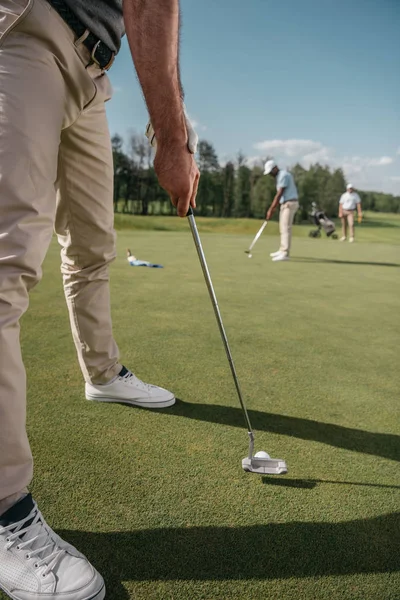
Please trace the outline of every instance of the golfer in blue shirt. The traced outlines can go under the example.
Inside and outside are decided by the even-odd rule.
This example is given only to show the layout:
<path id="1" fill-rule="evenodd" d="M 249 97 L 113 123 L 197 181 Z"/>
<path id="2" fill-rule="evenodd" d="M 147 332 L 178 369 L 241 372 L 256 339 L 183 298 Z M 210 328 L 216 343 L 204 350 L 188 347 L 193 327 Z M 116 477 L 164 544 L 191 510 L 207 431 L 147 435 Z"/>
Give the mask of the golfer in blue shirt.
<path id="1" fill-rule="evenodd" d="M 299 208 L 298 195 L 297 189 L 292 175 L 287 171 L 279 169 L 274 160 L 270 159 L 265 163 L 264 174 L 273 176 L 276 180 L 276 186 L 277 192 L 271 205 L 266 214 L 266 221 L 270 220 L 278 204 L 280 204 L 280 210 L 279 225 L 281 240 L 279 251 L 269 254 L 274 262 L 289 260 L 292 232 L 292 226 L 295 214 Z"/>

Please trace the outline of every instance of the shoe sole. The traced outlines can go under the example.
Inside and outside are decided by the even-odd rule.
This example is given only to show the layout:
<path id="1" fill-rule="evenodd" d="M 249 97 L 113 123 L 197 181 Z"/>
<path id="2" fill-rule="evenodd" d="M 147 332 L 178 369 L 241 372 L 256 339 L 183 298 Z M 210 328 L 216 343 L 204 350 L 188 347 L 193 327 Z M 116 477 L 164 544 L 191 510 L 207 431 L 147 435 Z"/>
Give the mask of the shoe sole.
<path id="1" fill-rule="evenodd" d="M 135 399 L 113 398 L 93 396 L 87 394 L 86 399 L 90 401 L 96 401 L 100 402 L 124 404 L 146 408 L 166 408 L 171 406 L 175 404 L 176 400 L 174 396 L 166 400 L 155 402 L 143 401 L 139 399 Z"/>
<path id="2" fill-rule="evenodd" d="M 81 600 L 104 600 L 106 594 L 106 590 L 105 585 L 104 583 L 100 591 L 95 593 L 96 594 Z M 13 600 L 19 600 L 8 591 L 0 585 L 0 590 L 4 592 L 7 596 Z M 60 597 L 62 597 L 61 594 Z"/>

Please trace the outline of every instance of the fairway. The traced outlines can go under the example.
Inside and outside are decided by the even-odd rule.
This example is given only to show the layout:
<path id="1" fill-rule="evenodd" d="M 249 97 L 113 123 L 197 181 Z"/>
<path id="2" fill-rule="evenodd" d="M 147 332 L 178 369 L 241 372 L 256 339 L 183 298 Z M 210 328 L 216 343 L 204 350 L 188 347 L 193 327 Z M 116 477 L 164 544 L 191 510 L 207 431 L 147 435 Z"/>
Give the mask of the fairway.
<path id="1" fill-rule="evenodd" d="M 54 240 L 45 262 L 43 282 L 31 293 L 31 308 L 22 323 L 22 346 L 28 374 L 28 427 L 36 468 L 32 492 L 45 517 L 58 533 L 83 551 L 107 580 L 107 600 L 396 600 L 400 599 L 400 497 L 399 356 L 400 226 L 388 220 L 362 230 L 356 244 L 306 238 L 310 227 L 296 227 L 291 262 L 271 263 L 268 253 L 277 249 L 276 223 L 257 243 L 251 260 L 244 253 L 260 224 L 252 221 L 245 233 L 212 233 L 203 229 L 202 239 L 249 414 L 256 433 L 256 448 L 288 462 L 288 476 L 264 477 L 242 472 L 241 461 L 248 449 L 246 429 L 189 229 L 179 221 L 181 232 L 131 230 L 119 220 L 118 257 L 111 267 L 113 322 L 122 362 L 146 381 L 171 389 L 179 399 L 174 407 L 157 412 L 87 401 L 72 341 L 59 273 L 59 248 Z M 128 246 L 137 257 L 164 265 L 164 269 L 129 268 L 124 255 Z"/>

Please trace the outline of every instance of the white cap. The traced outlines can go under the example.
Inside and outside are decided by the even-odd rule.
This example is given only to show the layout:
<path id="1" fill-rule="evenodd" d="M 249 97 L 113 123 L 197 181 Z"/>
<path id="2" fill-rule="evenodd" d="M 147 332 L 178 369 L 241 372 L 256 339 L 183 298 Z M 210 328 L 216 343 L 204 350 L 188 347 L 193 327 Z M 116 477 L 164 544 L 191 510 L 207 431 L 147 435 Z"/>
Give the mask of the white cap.
<path id="1" fill-rule="evenodd" d="M 271 159 L 266 162 L 264 168 L 264 175 L 271 173 L 271 172 L 275 166 L 277 166 L 274 160 Z"/>
<path id="2" fill-rule="evenodd" d="M 348 184 L 347 185 L 346 189 L 351 189 L 349 188 L 354 189 L 354 186 L 350 183 Z"/>

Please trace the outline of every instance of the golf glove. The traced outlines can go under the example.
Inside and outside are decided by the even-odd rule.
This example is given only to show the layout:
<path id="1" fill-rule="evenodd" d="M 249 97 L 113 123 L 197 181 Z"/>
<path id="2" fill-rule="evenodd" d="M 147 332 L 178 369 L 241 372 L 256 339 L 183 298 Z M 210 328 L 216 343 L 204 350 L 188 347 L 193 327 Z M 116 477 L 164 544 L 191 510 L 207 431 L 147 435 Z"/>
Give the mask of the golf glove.
<path id="1" fill-rule="evenodd" d="M 185 105 L 184 108 L 184 115 L 186 124 L 186 128 L 188 136 L 188 143 L 187 143 L 190 154 L 195 154 L 197 150 L 198 136 L 193 127 L 187 115 Z M 157 143 L 153 127 L 150 120 L 147 126 L 145 135 L 149 140 L 150 144 L 155 148 L 157 147 Z"/>

